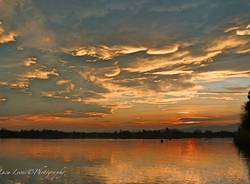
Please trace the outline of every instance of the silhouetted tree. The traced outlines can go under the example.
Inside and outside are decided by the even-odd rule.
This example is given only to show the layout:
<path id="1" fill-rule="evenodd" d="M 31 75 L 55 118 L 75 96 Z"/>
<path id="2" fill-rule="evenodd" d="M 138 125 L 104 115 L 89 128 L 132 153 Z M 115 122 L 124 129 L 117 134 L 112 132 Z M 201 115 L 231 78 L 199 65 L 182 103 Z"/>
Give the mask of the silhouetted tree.
<path id="1" fill-rule="evenodd" d="M 242 117 L 242 122 L 241 127 L 244 129 L 249 129 L 250 131 L 250 92 L 249 90 L 248 97 L 249 101 L 245 104 L 244 109 L 245 111 Z"/>
<path id="2" fill-rule="evenodd" d="M 4 129 L 0 129 L 0 138 L 22 138 L 37 139 L 59 139 L 61 138 L 80 139 L 88 138 L 93 139 L 99 139 L 97 138 L 104 139 L 161 139 L 184 138 L 194 138 L 225 137 L 233 137 L 235 132 L 227 132 L 223 131 L 217 132 L 203 132 L 199 130 L 192 132 L 185 132 L 175 129 L 166 129 L 168 128 L 160 130 L 145 130 L 133 132 L 127 130 L 123 130 L 112 132 L 66 132 L 55 130 L 46 130 L 48 129 L 40 130 L 24 130 L 16 131 Z"/>

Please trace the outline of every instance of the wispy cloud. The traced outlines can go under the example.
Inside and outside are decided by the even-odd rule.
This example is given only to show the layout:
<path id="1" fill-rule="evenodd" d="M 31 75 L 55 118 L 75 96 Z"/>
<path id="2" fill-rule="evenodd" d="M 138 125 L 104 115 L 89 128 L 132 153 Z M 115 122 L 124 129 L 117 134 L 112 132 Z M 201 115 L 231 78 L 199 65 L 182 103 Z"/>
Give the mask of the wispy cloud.
<path id="1" fill-rule="evenodd" d="M 210 44 L 209 45 L 208 47 L 207 45 L 206 51 L 223 51 L 223 50 L 236 48 L 240 46 L 242 46 L 248 43 L 248 40 L 242 38 L 234 37 L 221 37 L 223 38 L 219 38 L 215 40 Z"/>
<path id="2" fill-rule="evenodd" d="M 129 54 L 141 51 L 145 51 L 146 49 L 145 47 L 127 46 L 114 46 L 110 47 L 103 45 L 99 45 L 101 46 L 88 46 L 70 49 L 62 49 L 67 53 L 69 53 L 73 55 L 74 56 L 91 56 L 99 58 L 105 60 L 112 59 L 113 57 L 125 54 Z"/>
<path id="3" fill-rule="evenodd" d="M 244 71 L 240 71 L 226 70 L 222 70 L 220 71 L 211 71 L 199 73 L 195 75 L 194 74 L 194 79 L 200 81 L 208 82 L 217 81 L 222 81 L 226 79 L 231 78 L 248 77 L 246 78 L 250 77 L 250 70 Z"/>

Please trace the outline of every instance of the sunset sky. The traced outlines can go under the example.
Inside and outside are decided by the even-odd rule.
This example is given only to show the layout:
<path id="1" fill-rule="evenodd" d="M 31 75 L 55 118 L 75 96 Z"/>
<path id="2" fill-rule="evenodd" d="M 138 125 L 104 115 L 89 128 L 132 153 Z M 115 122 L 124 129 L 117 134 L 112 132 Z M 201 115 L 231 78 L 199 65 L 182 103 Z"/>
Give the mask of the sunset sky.
<path id="1" fill-rule="evenodd" d="M 0 128 L 20 129 L 43 128 L 64 130 L 91 131 L 106 131 L 124 129 L 134 130 L 141 129 L 158 129 L 168 127 L 207 125 L 222 125 L 239 123 L 243 105 L 249 89 L 250 77 L 250 0 L 188 0 L 184 1 L 178 0 L 0 0 Z"/>

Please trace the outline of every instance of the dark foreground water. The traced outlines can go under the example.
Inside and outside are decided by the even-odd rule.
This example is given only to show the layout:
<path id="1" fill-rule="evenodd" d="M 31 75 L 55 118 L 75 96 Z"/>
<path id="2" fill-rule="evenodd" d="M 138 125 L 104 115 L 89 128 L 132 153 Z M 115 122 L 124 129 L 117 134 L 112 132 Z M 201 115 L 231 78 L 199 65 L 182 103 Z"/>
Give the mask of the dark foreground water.
<path id="1" fill-rule="evenodd" d="M 142 183 L 149 184 L 206 184 L 249 184 L 249 177 L 250 162 L 245 153 L 241 155 L 230 139 L 194 139 L 172 140 L 162 143 L 158 140 L 19 140 L 15 139 L 13 140 L 0 140 L 0 184 L 89 184 L 138 184 Z"/>

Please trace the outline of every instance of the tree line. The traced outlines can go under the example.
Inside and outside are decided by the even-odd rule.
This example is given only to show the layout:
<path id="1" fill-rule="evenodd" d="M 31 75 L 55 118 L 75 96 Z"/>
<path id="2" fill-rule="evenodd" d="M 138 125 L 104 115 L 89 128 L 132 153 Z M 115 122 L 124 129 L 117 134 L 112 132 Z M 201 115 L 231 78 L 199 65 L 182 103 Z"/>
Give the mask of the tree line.
<path id="1" fill-rule="evenodd" d="M 42 130 L 21 130 L 17 131 L 5 129 L 0 129 L 0 138 L 16 138 L 39 139 L 167 139 L 190 138 L 223 138 L 232 137 L 236 134 L 233 132 L 222 131 L 218 132 L 206 131 L 196 130 L 192 132 L 185 132 L 180 130 L 174 129 L 165 128 L 160 130 L 143 130 L 134 132 L 126 130 L 123 130 L 111 132 L 67 132 L 55 130 L 50 130 L 46 129 Z"/>

